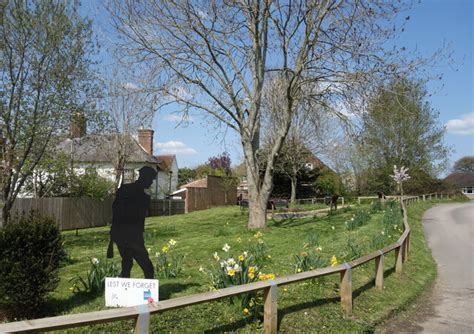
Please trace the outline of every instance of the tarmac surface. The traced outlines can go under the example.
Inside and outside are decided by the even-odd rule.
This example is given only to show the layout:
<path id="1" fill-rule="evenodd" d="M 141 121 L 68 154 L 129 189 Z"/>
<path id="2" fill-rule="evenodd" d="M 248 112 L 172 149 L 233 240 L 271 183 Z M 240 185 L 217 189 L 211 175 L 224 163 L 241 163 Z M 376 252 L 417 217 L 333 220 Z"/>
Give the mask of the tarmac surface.
<path id="1" fill-rule="evenodd" d="M 474 333 L 474 201 L 466 203 L 446 204 L 437 205 L 426 211 L 422 220 L 426 239 L 438 266 L 438 276 L 433 288 L 422 296 L 419 300 L 406 311 L 384 325 L 376 332 L 391 333 Z"/>

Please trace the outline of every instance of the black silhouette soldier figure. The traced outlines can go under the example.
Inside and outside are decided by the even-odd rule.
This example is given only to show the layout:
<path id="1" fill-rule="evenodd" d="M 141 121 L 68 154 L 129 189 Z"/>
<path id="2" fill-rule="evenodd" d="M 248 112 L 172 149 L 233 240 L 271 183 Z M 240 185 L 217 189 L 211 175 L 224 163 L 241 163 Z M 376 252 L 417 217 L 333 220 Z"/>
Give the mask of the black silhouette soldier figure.
<path id="1" fill-rule="evenodd" d="M 134 258 L 143 271 L 146 279 L 154 279 L 154 268 L 144 244 L 144 222 L 150 203 L 150 196 L 143 191 L 150 187 L 157 175 L 155 169 L 145 166 L 139 170 L 139 179 L 133 183 L 123 184 L 118 190 L 112 207 L 113 211 L 112 225 L 110 233 L 110 239 L 109 248 L 107 252 L 107 257 L 113 257 L 113 244 L 115 241 L 122 259 L 120 277 L 129 278 L 133 264 Z"/>

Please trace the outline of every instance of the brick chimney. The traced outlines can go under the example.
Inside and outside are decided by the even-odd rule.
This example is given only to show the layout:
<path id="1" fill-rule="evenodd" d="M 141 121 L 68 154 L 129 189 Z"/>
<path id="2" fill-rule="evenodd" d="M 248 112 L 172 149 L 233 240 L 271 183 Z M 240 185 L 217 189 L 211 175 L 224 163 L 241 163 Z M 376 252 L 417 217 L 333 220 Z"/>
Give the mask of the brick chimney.
<path id="1" fill-rule="evenodd" d="M 139 143 L 145 150 L 145 151 L 151 155 L 153 155 L 153 140 L 154 130 L 150 129 L 141 129 L 139 130 L 138 131 L 138 139 Z"/>
<path id="2" fill-rule="evenodd" d="M 72 113 L 71 118 L 70 132 L 71 138 L 78 138 L 82 137 L 86 135 L 86 120 L 83 112 L 81 111 L 76 111 Z"/>

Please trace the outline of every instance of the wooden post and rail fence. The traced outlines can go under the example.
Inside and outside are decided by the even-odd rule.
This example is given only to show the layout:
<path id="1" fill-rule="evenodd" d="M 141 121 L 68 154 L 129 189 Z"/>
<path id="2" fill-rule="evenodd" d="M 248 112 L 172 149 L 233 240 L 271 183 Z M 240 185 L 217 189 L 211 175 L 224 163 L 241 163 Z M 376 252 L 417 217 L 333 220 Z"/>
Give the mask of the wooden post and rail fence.
<path id="1" fill-rule="evenodd" d="M 390 245 L 352 261 L 332 267 L 327 267 L 281 277 L 270 280 L 260 281 L 198 294 L 166 300 L 151 304 L 85 313 L 58 316 L 54 317 L 13 322 L 0 325 L 0 332 L 15 333 L 38 332 L 58 330 L 102 323 L 131 319 L 135 319 L 135 333 L 149 333 L 150 315 L 165 311 L 217 300 L 246 293 L 264 290 L 264 333 L 277 333 L 277 296 L 278 288 L 284 285 L 335 274 L 340 274 L 340 297 L 342 310 L 346 316 L 351 316 L 353 307 L 352 270 L 374 259 L 375 265 L 375 288 L 382 291 L 384 278 L 384 259 L 387 253 L 395 251 L 395 273 L 402 273 L 403 263 L 407 260 L 410 249 L 410 237 L 411 231 L 407 220 L 406 205 L 420 200 L 419 196 L 403 197 L 402 205 L 404 232 L 396 242 Z"/>

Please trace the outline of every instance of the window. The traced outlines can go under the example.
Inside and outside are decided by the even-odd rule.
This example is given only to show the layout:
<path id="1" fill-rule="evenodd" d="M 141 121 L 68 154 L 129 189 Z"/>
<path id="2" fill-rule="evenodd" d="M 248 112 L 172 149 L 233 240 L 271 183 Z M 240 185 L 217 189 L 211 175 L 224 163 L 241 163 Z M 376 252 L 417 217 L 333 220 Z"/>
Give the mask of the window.
<path id="1" fill-rule="evenodd" d="M 123 183 L 131 183 L 135 181 L 135 170 L 133 169 L 124 169 L 123 172 Z"/>
<path id="2" fill-rule="evenodd" d="M 473 194 L 474 192 L 474 187 L 464 187 L 463 189 L 463 193 L 468 194 Z"/>
<path id="3" fill-rule="evenodd" d="M 87 167 L 85 170 L 85 174 L 88 175 L 97 175 L 97 171 L 96 168 L 92 167 Z"/>

